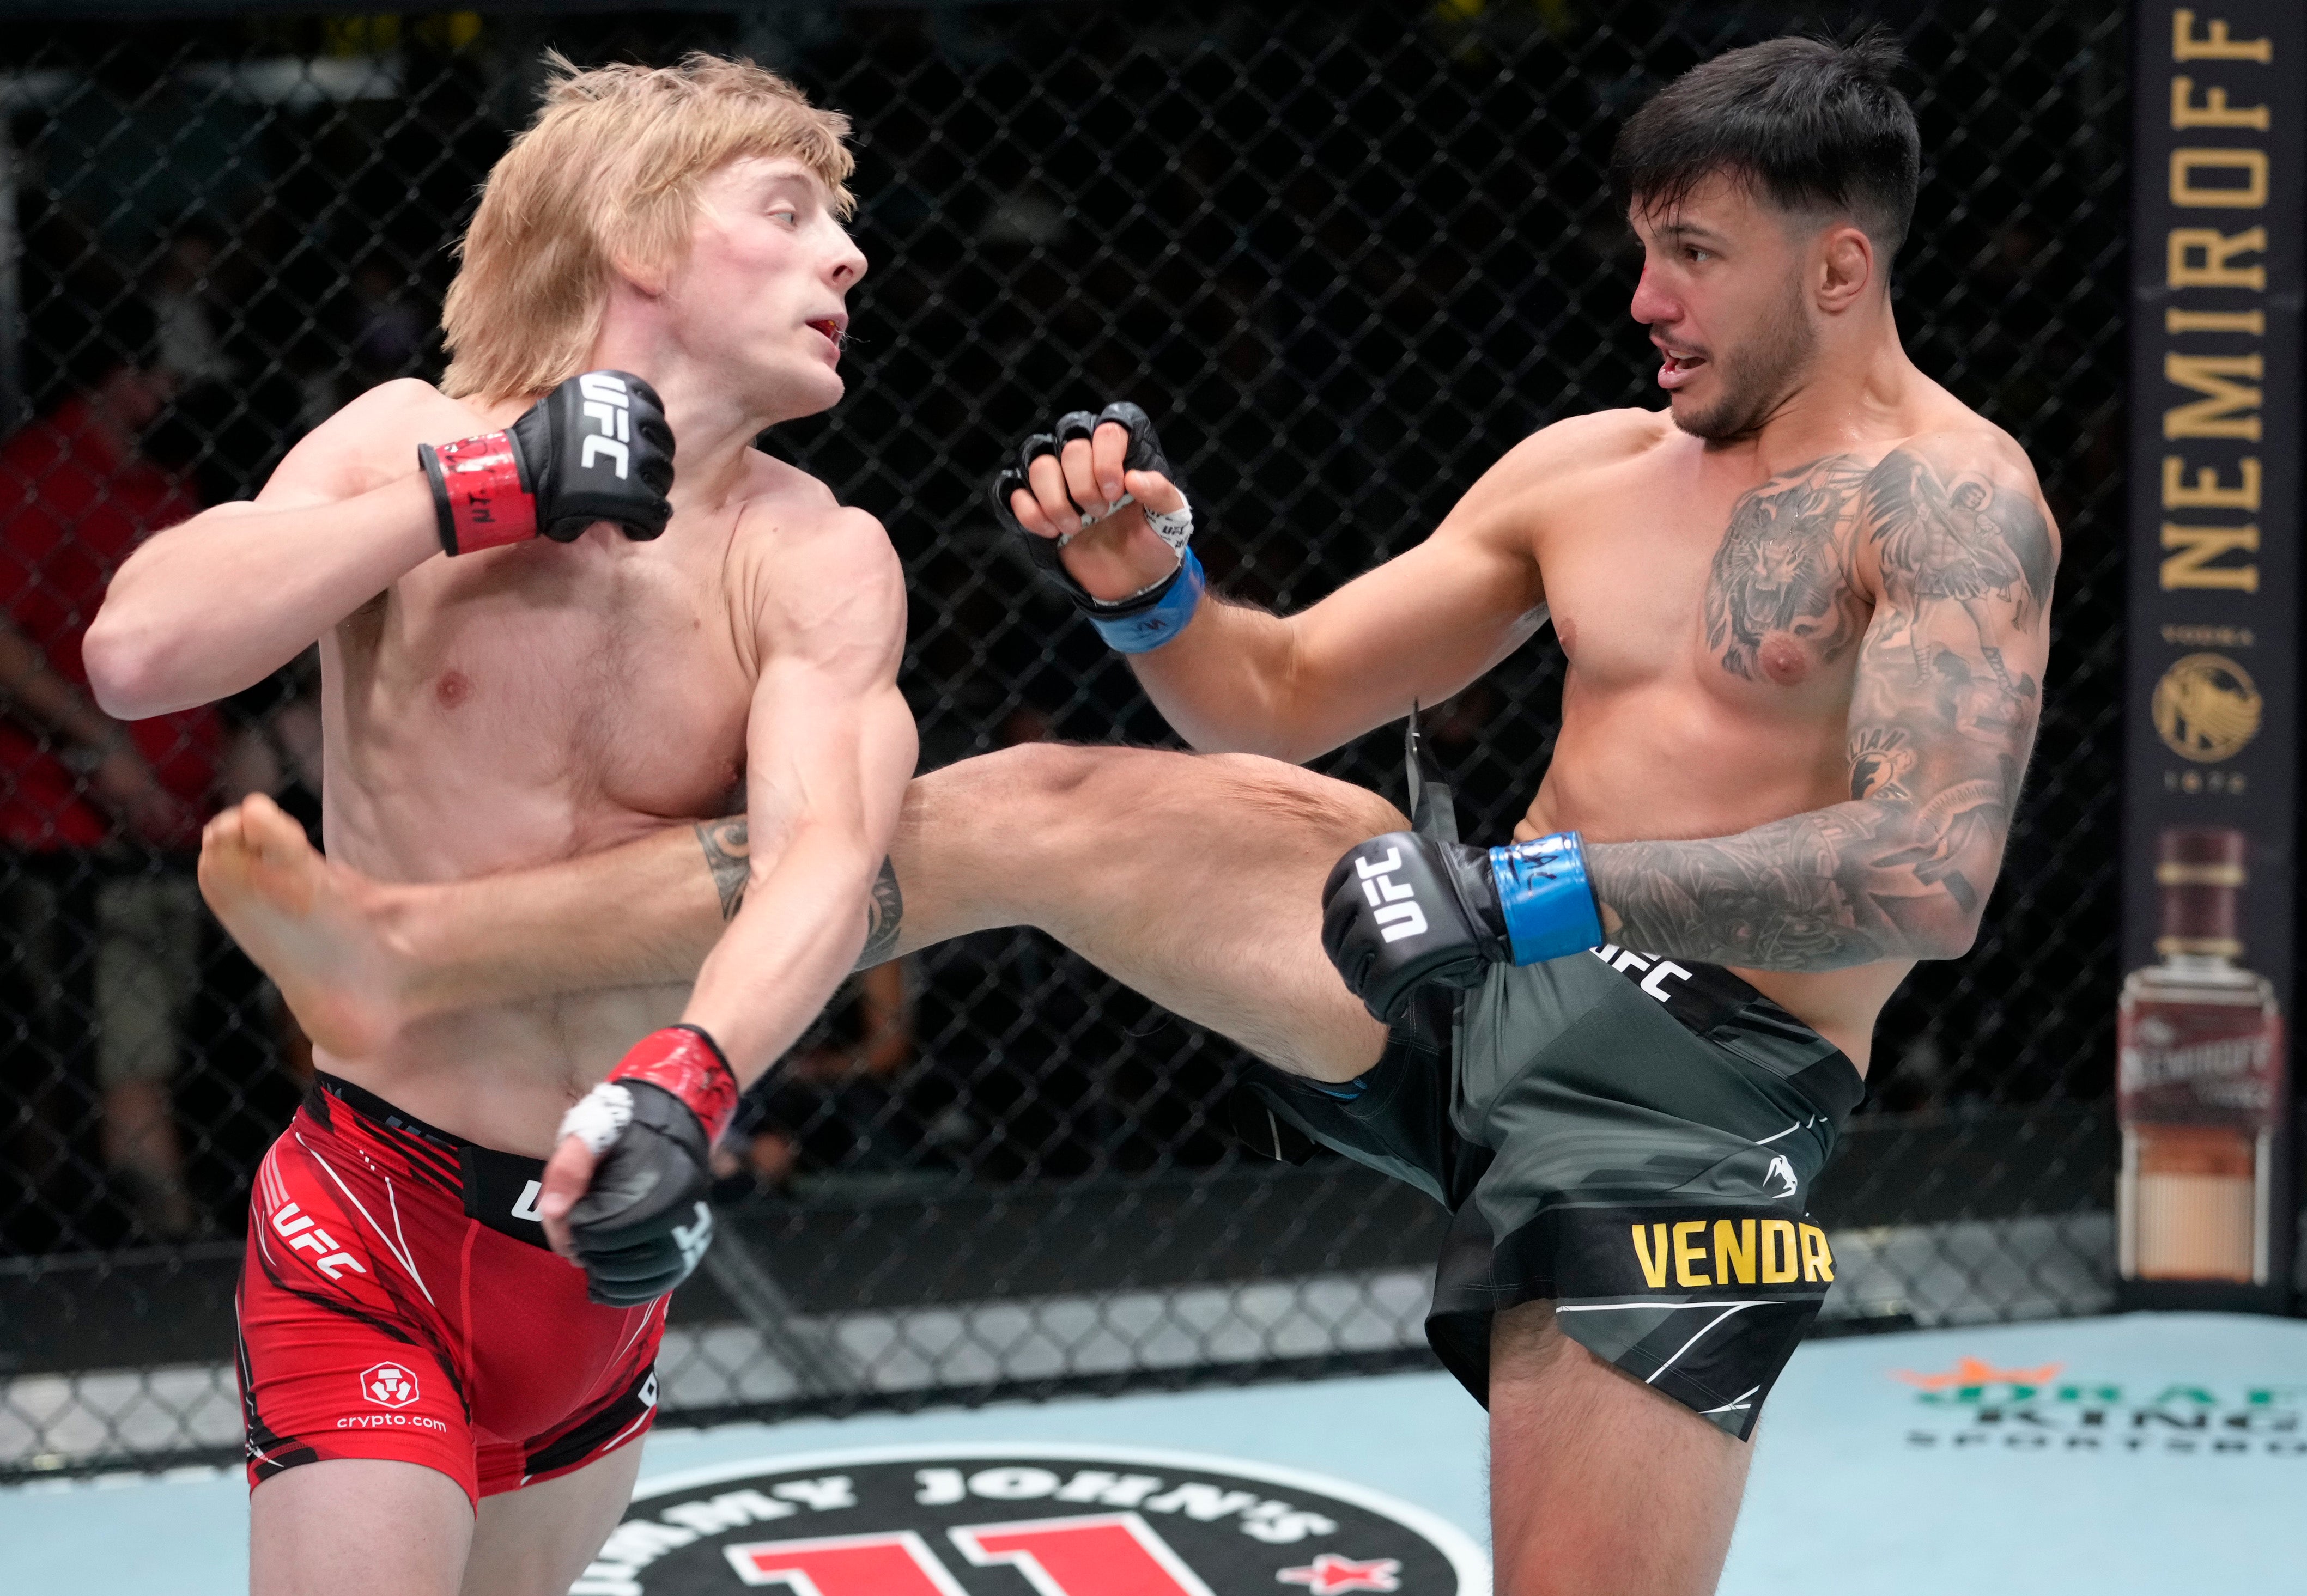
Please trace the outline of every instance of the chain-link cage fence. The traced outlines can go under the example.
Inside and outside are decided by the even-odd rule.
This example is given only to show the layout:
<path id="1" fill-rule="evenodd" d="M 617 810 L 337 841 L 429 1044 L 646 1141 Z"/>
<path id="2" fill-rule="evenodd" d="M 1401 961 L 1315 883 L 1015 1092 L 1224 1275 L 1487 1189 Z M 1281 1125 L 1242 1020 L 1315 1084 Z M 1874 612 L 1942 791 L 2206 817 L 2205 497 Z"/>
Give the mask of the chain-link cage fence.
<path id="1" fill-rule="evenodd" d="M 793 0 L 742 15 L 350 17 L 13 22 L 0 73 L 0 166 L 15 197 L 0 225 L 0 585 L 7 597 L 1 736 L 0 1475 L 237 1455 L 231 1300 L 252 1172 L 312 1070 L 292 1020 L 197 901 L 189 848 L 216 805 L 262 789 L 318 828 L 316 688 L 302 667 L 222 704 L 120 730 L 91 715 L 77 644 L 109 572 L 143 533 L 254 488 L 298 435 L 370 384 L 439 371 L 437 311 L 476 183 L 532 107 L 548 44 L 583 63 L 735 50 L 777 67 L 856 120 L 862 284 L 844 405 L 768 440 L 890 529 L 913 584 L 907 688 L 930 766 L 1023 739 L 1171 741 L 1124 667 L 1003 548 L 981 490 L 1004 443 L 1058 407 L 1127 395 L 1148 405 L 1211 512 L 1200 544 L 1216 582 L 1255 601 L 1298 605 L 1419 539 L 1487 465 L 1549 419 L 1644 399 L 1650 350 L 1626 311 L 1637 261 L 1602 178 L 1615 126 L 1656 85 L 1716 51 L 1802 27 L 1848 31 L 1872 13 L 1644 0 L 1454 0 L 1401 5 L 1019 4 L 859 10 Z M 950 943 L 845 987 L 775 1091 L 751 1106 L 709 1266 L 674 1297 L 660 1388 L 668 1417 L 701 1419 L 1414 1363 L 1443 1215 L 1411 1191 L 1325 1156 L 1297 1168 L 1249 1157 L 1226 1135 L 1225 1099 L 1242 1057 L 1031 934 Z M 1900 324 L 1920 366 L 2025 444 L 2067 533 L 2046 720 L 2003 876 L 1972 955 L 1918 970 L 1882 1018 L 1869 1101 L 1814 1199 L 1843 1261 L 1830 1323 L 1925 1324 L 2094 1310 L 2109 1302 L 2116 796 L 2126 61 L 2115 9 L 2081 0 L 1895 9 L 1927 149 L 1919 215 L 1897 272 Z M 1562 655 L 1547 636 L 1428 716 L 1469 838 L 1508 832 L 1548 761 Z M 1399 738 L 1386 733 L 1323 764 L 1399 797 Z"/>

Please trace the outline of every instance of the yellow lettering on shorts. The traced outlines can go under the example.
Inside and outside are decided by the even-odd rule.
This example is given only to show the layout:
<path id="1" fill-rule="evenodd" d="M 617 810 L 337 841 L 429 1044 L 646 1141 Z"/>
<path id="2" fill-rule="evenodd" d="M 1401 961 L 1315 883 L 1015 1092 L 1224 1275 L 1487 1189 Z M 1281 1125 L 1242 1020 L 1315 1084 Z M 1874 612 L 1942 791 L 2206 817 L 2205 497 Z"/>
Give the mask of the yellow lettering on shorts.
<path id="1" fill-rule="evenodd" d="M 1799 1225 L 1805 1282 L 1816 1281 L 1833 1282 L 1832 1261 L 1823 1230 L 1807 1223 Z"/>
<path id="2" fill-rule="evenodd" d="M 1787 1284 L 1796 1280 L 1798 1271 L 1797 1240 L 1794 1223 L 1780 1219 L 1767 1219 L 1761 1224 L 1761 1280 L 1765 1284 Z"/>
<path id="3" fill-rule="evenodd" d="M 1712 1230 L 1714 1272 L 1720 1283 L 1724 1284 L 1755 1284 L 1756 1221 L 1751 1218 L 1738 1221 L 1735 1233 L 1730 1220 L 1716 1220 Z"/>
<path id="4" fill-rule="evenodd" d="M 1703 1234 L 1707 1223 L 1702 1220 L 1677 1222 L 1673 1226 L 1673 1247 L 1676 1279 L 1678 1285 L 1685 1287 L 1702 1287 L 1714 1284 L 1707 1275 L 1693 1273 L 1691 1265 L 1706 1261 L 1706 1254 L 1702 1242 L 1692 1238 Z"/>
<path id="5" fill-rule="evenodd" d="M 1636 1223 L 1631 1226 L 1633 1242 L 1640 1267 L 1647 1284 L 1654 1290 L 1665 1287 L 1668 1258 L 1665 1225 L 1661 1224 L 1647 1226 Z M 1644 1233 L 1646 1228 L 1654 1233 L 1654 1240 L 1647 1244 Z"/>

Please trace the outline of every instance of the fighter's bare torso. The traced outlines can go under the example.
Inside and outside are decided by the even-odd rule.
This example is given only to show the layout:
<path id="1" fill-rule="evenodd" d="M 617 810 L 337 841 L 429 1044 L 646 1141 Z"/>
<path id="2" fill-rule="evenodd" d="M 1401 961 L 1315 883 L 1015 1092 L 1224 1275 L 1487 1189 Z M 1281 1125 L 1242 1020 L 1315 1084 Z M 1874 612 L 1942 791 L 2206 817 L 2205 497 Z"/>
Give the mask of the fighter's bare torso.
<path id="1" fill-rule="evenodd" d="M 1934 384 L 1923 382 L 1910 403 L 1825 454 L 1780 460 L 1751 445 L 1712 445 L 1678 431 L 1668 413 L 1624 410 L 1583 416 L 1538 433 L 1498 465 L 1465 508 L 1493 504 L 1505 534 L 1526 540 L 1538 562 L 1547 607 L 1569 661 L 1559 736 L 1551 764 L 1516 836 L 1576 829 L 1595 843 L 1722 837 L 1854 798 L 1849 721 L 1860 648 L 1880 591 L 1880 550 L 1854 526 L 1857 482 L 1894 451 L 1905 449 L 1951 482 L 1989 458 L 2034 494 L 2032 474 L 2017 445 Z M 1913 962 L 1900 959 L 1829 971 L 1743 969 L 1740 973 L 1865 1065 L 1874 1018 Z"/>
<path id="2" fill-rule="evenodd" d="M 673 818 L 725 814 L 741 798 L 748 710 L 759 665 L 746 604 L 761 542 L 828 519 L 837 507 L 822 484 L 768 456 L 750 455 L 741 489 L 718 507 L 679 509 L 660 540 L 636 543 L 604 524 L 566 546 L 544 540 L 420 565 L 323 636 L 326 841 L 332 858 L 385 882 L 470 878 L 596 851 L 639 837 Z M 319 1062 L 418 1117 L 491 1146 L 542 1156 L 563 1107 L 606 1072 L 634 1038 L 678 1017 L 689 988 L 686 984 L 583 993 L 549 1001 L 465 1011 L 416 1022 L 373 1055 Z M 364 397 L 310 441 L 318 457 L 298 463 L 334 497 L 352 497 L 408 472 L 418 442 L 441 442 L 502 426 L 527 406 L 521 400 L 478 410 L 418 382 L 399 382 Z"/>

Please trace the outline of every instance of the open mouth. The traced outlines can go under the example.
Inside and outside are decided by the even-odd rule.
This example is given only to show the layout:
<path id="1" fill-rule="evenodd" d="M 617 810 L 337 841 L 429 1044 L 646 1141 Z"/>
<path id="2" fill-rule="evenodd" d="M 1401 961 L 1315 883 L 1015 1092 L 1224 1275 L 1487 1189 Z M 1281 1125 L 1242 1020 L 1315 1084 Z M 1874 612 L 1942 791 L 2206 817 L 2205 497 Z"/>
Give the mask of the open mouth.
<path id="1" fill-rule="evenodd" d="M 845 326 L 836 319 L 826 318 L 809 321 L 806 325 L 824 337 L 837 355 L 845 339 Z"/>
<path id="2" fill-rule="evenodd" d="M 1662 351 L 1664 358 L 1658 375 L 1659 386 L 1671 391 L 1684 385 L 1708 362 L 1702 355 L 1678 355 Z"/>

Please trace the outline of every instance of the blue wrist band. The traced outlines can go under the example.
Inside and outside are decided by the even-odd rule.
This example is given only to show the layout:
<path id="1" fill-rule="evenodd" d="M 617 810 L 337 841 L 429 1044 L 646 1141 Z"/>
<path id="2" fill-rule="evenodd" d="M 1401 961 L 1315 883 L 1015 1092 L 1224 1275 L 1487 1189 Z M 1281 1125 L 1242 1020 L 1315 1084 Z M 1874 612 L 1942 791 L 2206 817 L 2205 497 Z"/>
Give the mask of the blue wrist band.
<path id="1" fill-rule="evenodd" d="M 1189 545 L 1181 551 L 1181 564 L 1159 600 L 1148 607 L 1126 615 L 1102 616 L 1093 611 L 1088 615 L 1092 624 L 1110 647 L 1123 653 L 1138 653 L 1151 651 L 1174 639 L 1191 619 L 1206 585 L 1203 568 Z"/>
<path id="2" fill-rule="evenodd" d="M 1568 831 L 1489 850 L 1491 868 L 1504 915 L 1514 964 L 1522 966 L 1599 946 L 1603 939 L 1598 905 L 1586 873 L 1580 834 Z"/>

